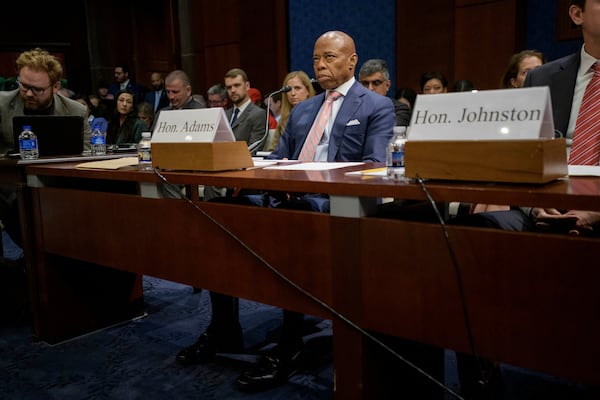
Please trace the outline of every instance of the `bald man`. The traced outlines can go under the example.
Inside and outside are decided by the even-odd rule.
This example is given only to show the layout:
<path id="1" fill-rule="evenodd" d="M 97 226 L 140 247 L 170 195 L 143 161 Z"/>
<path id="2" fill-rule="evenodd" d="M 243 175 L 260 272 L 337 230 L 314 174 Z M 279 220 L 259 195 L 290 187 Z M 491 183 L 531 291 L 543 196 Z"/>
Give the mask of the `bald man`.
<path id="1" fill-rule="evenodd" d="M 353 77 L 358 60 L 353 39 L 344 32 L 332 31 L 319 36 L 315 44 L 313 54 L 313 65 L 316 78 L 325 92 L 297 104 L 292 110 L 284 133 L 277 147 L 268 158 L 275 159 L 301 159 L 305 161 L 385 161 L 386 148 L 395 124 L 394 106 L 391 99 L 378 95 L 363 86 Z M 241 374 L 236 381 L 239 387 L 248 391 L 265 389 L 284 382 L 300 368 L 301 352 L 303 345 L 303 314 L 284 310 L 284 320 L 280 340 L 274 351 L 262 359 L 257 366 Z M 179 363 L 190 364 L 213 359 L 217 351 L 224 351 L 241 348 L 242 335 L 238 317 L 237 299 L 211 292 L 212 318 L 211 323 L 195 344 L 181 351 L 177 356 Z M 309 153 L 304 149 L 311 128 L 325 104 L 325 100 L 331 91 L 335 91 L 331 114 L 319 140 Z M 298 197 L 281 205 L 286 208 L 329 212 L 329 200 L 328 196 L 311 194 Z"/>

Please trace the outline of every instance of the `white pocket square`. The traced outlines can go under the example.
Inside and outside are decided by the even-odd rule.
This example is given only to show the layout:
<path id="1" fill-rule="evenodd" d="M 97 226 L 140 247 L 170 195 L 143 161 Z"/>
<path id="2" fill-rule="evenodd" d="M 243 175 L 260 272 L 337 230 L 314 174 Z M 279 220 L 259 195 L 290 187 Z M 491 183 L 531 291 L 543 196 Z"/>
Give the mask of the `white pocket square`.
<path id="1" fill-rule="evenodd" d="M 354 120 L 350 120 L 346 125 L 347 126 L 351 126 L 360 125 L 360 123 L 358 119 L 352 119 Z"/>

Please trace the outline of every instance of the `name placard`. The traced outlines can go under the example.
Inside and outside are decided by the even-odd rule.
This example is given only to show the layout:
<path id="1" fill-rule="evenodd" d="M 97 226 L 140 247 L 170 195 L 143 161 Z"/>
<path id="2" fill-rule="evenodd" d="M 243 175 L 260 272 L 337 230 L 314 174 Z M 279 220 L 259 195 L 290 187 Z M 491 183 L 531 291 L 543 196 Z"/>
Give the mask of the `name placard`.
<path id="1" fill-rule="evenodd" d="M 193 143 L 228 142 L 236 141 L 228 121 L 222 108 L 217 108 L 175 110 L 166 110 L 159 113 L 157 121 L 155 125 L 152 137 L 152 143 L 184 143 L 188 142 Z"/>
<path id="2" fill-rule="evenodd" d="M 491 90 L 430 95 L 418 95 L 408 131 L 408 141 L 426 140 L 503 140 L 549 138 L 554 138 L 554 128 L 549 87 L 532 87 L 530 88 Z"/>

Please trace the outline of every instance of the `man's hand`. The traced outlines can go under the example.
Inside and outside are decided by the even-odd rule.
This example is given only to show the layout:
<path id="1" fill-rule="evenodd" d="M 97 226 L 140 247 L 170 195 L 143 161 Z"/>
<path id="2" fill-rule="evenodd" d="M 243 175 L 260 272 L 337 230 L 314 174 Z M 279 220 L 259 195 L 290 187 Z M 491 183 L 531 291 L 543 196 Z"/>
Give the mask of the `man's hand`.
<path id="1" fill-rule="evenodd" d="M 600 225 L 600 212 L 592 211 L 574 210 L 570 210 L 563 212 L 553 208 L 546 209 L 542 208 L 532 208 L 531 214 L 537 227 L 542 230 L 555 232 L 566 233 L 576 236 L 588 234 L 594 230 L 594 226 Z"/>

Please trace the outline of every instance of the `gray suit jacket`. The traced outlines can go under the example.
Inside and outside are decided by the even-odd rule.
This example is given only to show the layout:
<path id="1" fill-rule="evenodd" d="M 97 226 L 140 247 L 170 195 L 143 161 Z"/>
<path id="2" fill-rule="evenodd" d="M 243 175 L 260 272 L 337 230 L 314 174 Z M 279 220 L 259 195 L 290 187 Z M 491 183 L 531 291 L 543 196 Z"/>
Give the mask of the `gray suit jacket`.
<path id="1" fill-rule="evenodd" d="M 265 135 L 266 121 L 267 115 L 265 110 L 252 103 L 250 103 L 242 113 L 238 117 L 231 127 L 237 141 L 246 141 L 248 145 L 249 145 L 261 139 Z M 228 121 L 230 121 L 233 113 L 233 107 L 226 110 L 226 114 Z"/>
<path id="2" fill-rule="evenodd" d="M 13 130 L 12 117 L 17 116 L 24 115 L 24 104 L 19 94 L 19 89 L 6 92 L 0 91 L 0 127 L 1 131 L 0 140 L 0 153 L 4 154 L 8 151 L 14 149 Z M 86 111 L 86 107 L 76 101 L 67 98 L 58 94 L 54 94 L 54 115 L 73 115 L 82 117 L 83 146 L 84 150 L 91 150 L 90 140 L 91 132 L 90 126 L 87 120 Z"/>

